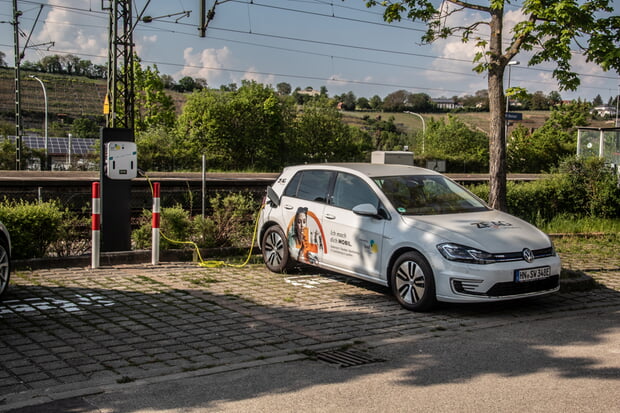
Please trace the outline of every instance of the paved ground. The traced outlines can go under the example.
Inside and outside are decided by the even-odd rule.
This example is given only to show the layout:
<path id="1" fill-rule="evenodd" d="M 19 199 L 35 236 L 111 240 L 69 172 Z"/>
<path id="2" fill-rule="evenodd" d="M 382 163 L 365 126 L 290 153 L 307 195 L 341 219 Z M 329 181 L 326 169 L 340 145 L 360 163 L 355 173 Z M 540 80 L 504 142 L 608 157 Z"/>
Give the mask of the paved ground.
<path id="1" fill-rule="evenodd" d="M 432 313 L 423 314 L 404 311 L 384 288 L 345 277 L 319 273 L 307 268 L 288 275 L 272 274 L 259 264 L 241 268 L 203 268 L 191 263 L 174 262 L 153 266 L 147 264 L 110 266 L 98 269 L 74 268 L 15 272 L 10 292 L 0 306 L 0 411 L 42 402 L 111 384 L 130 383 L 140 379 L 191 373 L 205 370 L 220 371 L 228 366 L 249 365 L 277 360 L 302 358 L 311 353 L 344 345 L 363 348 L 365 343 L 377 338 L 399 338 L 422 334 L 443 334 L 447 332 L 481 330 L 495 324 L 504 325 L 519 319 L 546 318 L 586 311 L 599 312 L 616 311 L 620 305 L 620 268 L 580 263 L 602 286 L 586 292 L 564 292 L 542 298 L 494 305 L 446 305 Z"/>

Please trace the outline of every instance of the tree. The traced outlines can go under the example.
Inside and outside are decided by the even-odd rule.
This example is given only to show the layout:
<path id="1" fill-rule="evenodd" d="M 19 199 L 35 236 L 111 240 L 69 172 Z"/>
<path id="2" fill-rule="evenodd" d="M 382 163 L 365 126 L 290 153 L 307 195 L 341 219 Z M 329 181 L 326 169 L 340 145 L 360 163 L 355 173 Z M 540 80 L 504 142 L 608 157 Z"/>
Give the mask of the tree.
<path id="1" fill-rule="evenodd" d="M 6 67 L 7 65 L 6 61 L 5 60 L 6 54 L 4 52 L 0 51 L 0 67 Z"/>
<path id="2" fill-rule="evenodd" d="M 253 82 L 243 81 L 242 86 L 236 91 L 226 92 L 204 89 L 193 93 L 187 100 L 177 124 L 177 135 L 183 140 L 179 149 L 179 158 L 187 169 L 199 165 L 201 155 L 205 154 L 210 168 L 233 170 L 272 170 L 282 167 L 282 158 L 288 152 L 283 146 L 290 122 L 292 108 L 287 106 L 286 101 L 279 99 L 274 90 L 269 87 Z"/>
<path id="3" fill-rule="evenodd" d="M 535 65 L 545 62 L 555 62 L 556 68 L 553 73 L 562 89 L 575 90 L 579 84 L 579 77 L 571 68 L 572 48 L 579 47 L 586 59 L 599 65 L 605 70 L 620 69 L 620 18 L 614 10 L 613 0 L 526 0 L 516 3 L 505 0 L 490 0 L 486 6 L 479 2 L 469 2 L 465 0 L 448 0 L 441 2 L 429 0 L 409 0 L 397 1 L 365 0 L 368 6 L 384 5 L 384 20 L 388 22 L 399 21 L 404 17 L 426 23 L 427 29 L 421 40 L 429 43 L 459 33 L 464 43 L 473 40 L 480 49 L 474 59 L 474 70 L 479 73 L 487 72 L 490 112 L 490 189 L 489 202 L 493 208 L 506 210 L 506 174 L 505 95 L 503 89 L 503 79 L 506 66 L 521 50 L 533 53 L 527 65 Z M 514 27 L 510 38 L 504 26 L 505 7 L 508 3 L 513 8 L 520 6 L 522 18 Z M 447 18 L 464 11 L 473 11 L 481 19 L 464 25 L 447 25 Z M 478 29 L 485 26 L 489 28 L 488 38 L 479 36 Z"/>
<path id="4" fill-rule="evenodd" d="M 599 93 L 594 99 L 592 102 L 592 104 L 594 107 L 598 106 L 602 106 L 603 104 L 603 100 Z"/>
<path id="5" fill-rule="evenodd" d="M 516 172 L 538 173 L 542 171 L 548 171 L 552 168 L 558 166 L 561 160 L 576 153 L 577 127 L 588 125 L 589 113 L 589 105 L 583 101 L 551 108 L 550 118 L 539 128 L 531 132 L 520 124 L 509 137 L 507 158 L 509 171 Z"/>
<path id="6" fill-rule="evenodd" d="M 428 112 L 432 108 L 431 97 L 424 93 L 417 93 L 415 94 L 410 94 L 407 98 L 407 109 L 416 112 Z"/>
<path id="7" fill-rule="evenodd" d="M 361 110 L 365 110 L 370 109 L 370 105 L 368 99 L 364 97 L 361 97 L 357 99 L 356 107 Z"/>
<path id="8" fill-rule="evenodd" d="M 171 128 L 175 124 L 176 116 L 174 102 L 170 96 L 165 93 L 164 88 L 164 82 L 160 76 L 156 64 L 152 69 L 149 65 L 145 70 L 141 67 L 139 58 L 136 56 L 134 60 L 134 88 L 135 92 L 134 111 L 134 127 L 139 131 L 158 125 Z"/>
<path id="9" fill-rule="evenodd" d="M 383 110 L 389 112 L 401 112 L 406 109 L 407 100 L 410 94 L 410 93 L 404 90 L 398 90 L 398 91 L 391 93 L 384 98 L 383 103 Z"/>
<path id="10" fill-rule="evenodd" d="M 381 98 L 377 95 L 375 95 L 369 100 L 370 108 L 376 111 L 377 110 L 381 110 L 382 108 L 383 103 Z"/>
<path id="11" fill-rule="evenodd" d="M 356 97 L 352 91 L 350 91 L 345 94 L 343 94 L 341 98 L 342 100 L 342 109 L 344 110 L 351 111 L 355 110 L 356 104 Z"/>
<path id="12" fill-rule="evenodd" d="M 362 161 L 370 147 L 370 138 L 358 129 L 349 126 L 342 122 L 342 115 L 326 97 L 320 97 L 307 103 L 295 121 L 293 137 L 289 142 L 289 152 L 287 161 L 292 163 L 313 162 L 327 162 Z"/>
<path id="13" fill-rule="evenodd" d="M 73 136 L 80 138 L 99 138 L 100 134 L 100 125 L 104 123 L 102 119 L 99 123 L 91 118 L 85 117 L 81 117 L 76 119 L 72 122 L 70 130 Z"/>
<path id="14" fill-rule="evenodd" d="M 549 108 L 549 103 L 547 98 L 542 91 L 537 91 L 531 96 L 530 103 L 530 109 L 533 110 L 548 110 Z"/>
<path id="15" fill-rule="evenodd" d="M 285 82 L 281 82 L 276 85 L 277 94 L 285 96 L 290 95 L 292 89 L 290 84 Z"/>

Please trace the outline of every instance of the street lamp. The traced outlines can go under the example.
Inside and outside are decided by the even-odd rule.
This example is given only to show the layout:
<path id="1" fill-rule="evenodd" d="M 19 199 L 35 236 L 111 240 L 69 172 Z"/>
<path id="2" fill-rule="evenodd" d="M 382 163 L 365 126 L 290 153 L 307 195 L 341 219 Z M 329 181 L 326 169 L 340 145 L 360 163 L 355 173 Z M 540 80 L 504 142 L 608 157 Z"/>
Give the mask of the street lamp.
<path id="1" fill-rule="evenodd" d="M 45 139 L 44 143 L 45 155 L 45 160 L 44 164 L 45 166 L 45 170 L 49 169 L 48 168 L 48 139 L 49 141 L 48 132 L 48 102 L 46 90 L 45 86 L 41 79 L 40 79 L 34 75 L 30 75 L 29 77 L 37 80 L 40 84 L 43 90 L 45 106 L 45 114 L 44 127 Z"/>
<path id="2" fill-rule="evenodd" d="M 505 119 L 505 134 L 507 139 L 508 131 L 508 119 L 506 119 L 507 115 L 509 111 L 509 96 L 507 93 L 506 98 Z M 509 88 L 510 90 L 511 69 L 512 65 L 518 65 L 521 63 L 518 61 L 509 61 L 507 65 L 508 67 L 508 75 L 507 92 Z"/>
<path id="3" fill-rule="evenodd" d="M 417 116 L 421 119 L 423 128 L 422 145 L 422 153 L 424 153 L 425 149 L 425 123 L 424 119 L 420 114 L 408 111 L 403 112 L 405 113 Z"/>

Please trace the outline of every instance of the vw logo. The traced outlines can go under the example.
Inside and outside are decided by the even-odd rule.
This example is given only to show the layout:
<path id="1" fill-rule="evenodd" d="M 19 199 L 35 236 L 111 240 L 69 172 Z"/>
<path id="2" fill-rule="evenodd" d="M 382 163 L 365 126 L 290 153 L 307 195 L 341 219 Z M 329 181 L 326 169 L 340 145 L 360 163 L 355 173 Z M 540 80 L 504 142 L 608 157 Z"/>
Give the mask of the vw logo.
<path id="1" fill-rule="evenodd" d="M 522 255 L 523 257 L 526 262 L 531 263 L 534 259 L 535 258 L 533 253 L 529 248 L 525 248 L 524 250 L 523 248 Z"/>

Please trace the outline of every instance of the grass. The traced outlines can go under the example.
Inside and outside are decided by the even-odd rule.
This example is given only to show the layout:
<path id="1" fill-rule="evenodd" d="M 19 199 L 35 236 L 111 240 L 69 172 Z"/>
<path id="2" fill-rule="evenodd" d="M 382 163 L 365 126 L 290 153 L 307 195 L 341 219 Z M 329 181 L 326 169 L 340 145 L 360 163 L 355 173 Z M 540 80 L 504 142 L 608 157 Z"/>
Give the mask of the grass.
<path id="1" fill-rule="evenodd" d="M 603 234 L 596 236 L 576 236 L 572 235 L 558 237 L 554 237 L 554 244 L 558 252 L 562 255 L 577 258 L 581 257 L 589 261 L 600 263 L 614 261 L 620 261 L 618 251 L 620 251 L 620 232 L 613 234 Z"/>
<path id="2" fill-rule="evenodd" d="M 554 234 L 620 234 L 620 219 L 609 219 L 585 217 L 586 218 L 578 218 L 568 215 L 558 215 L 548 222 L 536 223 L 539 228 L 547 233 Z"/>

